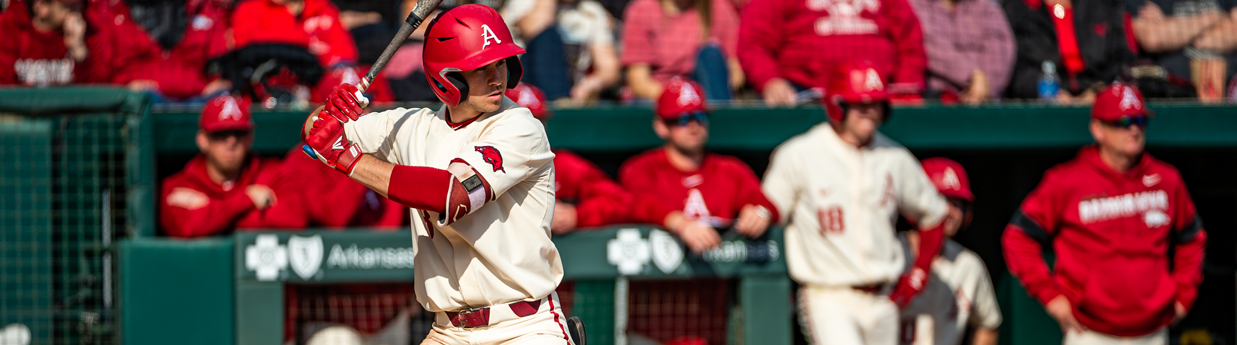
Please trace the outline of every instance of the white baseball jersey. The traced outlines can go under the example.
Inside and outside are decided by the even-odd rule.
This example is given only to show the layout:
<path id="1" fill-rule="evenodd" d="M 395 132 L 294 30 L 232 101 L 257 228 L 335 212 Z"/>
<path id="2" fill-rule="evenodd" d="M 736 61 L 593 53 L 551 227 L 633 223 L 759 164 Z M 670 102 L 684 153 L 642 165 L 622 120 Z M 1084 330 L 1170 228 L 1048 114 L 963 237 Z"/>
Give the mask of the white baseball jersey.
<path id="1" fill-rule="evenodd" d="M 983 262 L 977 255 L 951 239 L 945 239 L 940 255 L 934 260 L 926 288 L 901 313 L 900 345 L 960 345 L 968 325 L 988 329 L 995 329 L 1000 326 L 1002 319 L 992 284 Z M 901 236 L 904 253 L 911 253 L 905 236 Z"/>
<path id="2" fill-rule="evenodd" d="M 530 112 L 505 97 L 499 111 L 484 114 L 463 125 L 449 123 L 445 106 L 437 110 L 400 108 L 366 115 L 345 125 L 347 138 L 357 143 L 364 152 L 394 164 L 447 169 L 452 162 L 464 161 L 481 176 L 486 186 L 484 204 L 474 205 L 470 213 L 451 223 L 433 212 L 412 210 L 414 260 L 417 300 L 429 311 L 454 311 L 546 297 L 557 287 L 563 275 L 559 253 L 550 239 L 550 226 L 555 203 L 553 155 L 542 125 Z"/>
<path id="3" fill-rule="evenodd" d="M 787 222 L 785 242 L 788 267 L 792 278 L 801 283 L 831 286 L 848 286 L 895 282 L 902 272 L 905 259 L 895 235 L 894 225 L 898 212 L 923 224 L 937 224 L 946 214 L 947 204 L 923 171 L 918 162 L 906 149 L 880 133 L 875 133 L 871 143 L 861 149 L 842 141 L 828 123 L 822 123 L 780 145 L 774 152 L 763 182 L 764 192 Z"/>

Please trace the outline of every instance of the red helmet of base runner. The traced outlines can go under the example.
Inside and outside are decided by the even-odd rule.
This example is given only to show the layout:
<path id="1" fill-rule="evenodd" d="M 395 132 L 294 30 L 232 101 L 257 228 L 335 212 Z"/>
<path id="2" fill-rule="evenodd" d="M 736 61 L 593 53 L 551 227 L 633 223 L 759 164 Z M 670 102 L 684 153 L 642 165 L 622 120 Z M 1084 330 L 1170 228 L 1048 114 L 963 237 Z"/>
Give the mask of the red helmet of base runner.
<path id="1" fill-rule="evenodd" d="M 709 112 L 705 102 L 705 96 L 701 85 L 693 81 L 679 77 L 674 77 L 665 84 L 664 90 L 657 100 L 655 107 L 655 112 L 658 117 L 664 120 L 675 120 L 683 116 Z"/>
<path id="2" fill-rule="evenodd" d="M 522 67 L 517 55 L 522 54 L 526 51 L 514 43 L 509 29 L 496 10 L 486 6 L 477 4 L 468 4 L 444 11 L 430 23 L 426 31 L 423 59 L 427 77 L 434 92 L 440 100 L 451 106 L 458 106 L 468 96 L 468 85 L 459 72 L 477 69 L 506 58 L 508 71 L 507 88 L 515 87 L 522 75 Z"/>
<path id="3" fill-rule="evenodd" d="M 845 106 L 849 104 L 872 103 L 880 103 L 885 106 L 884 117 L 888 120 L 889 112 L 888 102 L 889 96 L 885 88 L 885 82 L 882 76 L 870 61 L 850 61 L 838 65 L 830 74 L 823 101 L 827 116 L 833 123 L 841 123 L 845 115 Z"/>
<path id="4" fill-rule="evenodd" d="M 506 96 L 512 100 L 518 105 L 529 109 L 535 118 L 542 120 L 548 119 L 551 115 L 546 106 L 546 97 L 543 91 L 535 86 L 525 83 L 520 83 L 514 87 L 507 89 Z"/>
<path id="5" fill-rule="evenodd" d="M 973 195 L 970 189 L 969 180 L 966 172 L 958 162 L 945 158 L 928 158 L 921 162 L 924 171 L 942 195 L 948 198 L 956 198 L 965 200 L 969 202 L 973 201 Z"/>

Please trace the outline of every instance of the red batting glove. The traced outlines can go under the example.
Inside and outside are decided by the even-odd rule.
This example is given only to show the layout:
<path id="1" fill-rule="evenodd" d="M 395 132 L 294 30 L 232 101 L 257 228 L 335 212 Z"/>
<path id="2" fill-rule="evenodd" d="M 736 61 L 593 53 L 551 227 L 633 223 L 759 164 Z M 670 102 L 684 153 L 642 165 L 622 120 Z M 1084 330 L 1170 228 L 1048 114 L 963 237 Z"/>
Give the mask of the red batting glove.
<path id="1" fill-rule="evenodd" d="M 338 86 L 331 92 L 325 102 L 323 112 L 329 115 L 340 122 L 345 123 L 352 120 L 357 120 L 362 114 L 362 109 L 369 104 L 368 99 L 361 94 L 358 88 L 353 85 L 345 83 Z"/>
<path id="2" fill-rule="evenodd" d="M 321 162 L 350 177 L 362 153 L 358 145 L 350 141 L 346 137 L 342 123 L 334 120 L 323 115 L 319 115 L 314 121 L 311 129 L 305 141 L 314 151 Z"/>
<path id="3" fill-rule="evenodd" d="M 901 309 L 905 309 L 909 305 L 916 295 L 923 291 L 927 283 L 928 275 L 922 268 L 914 267 L 900 278 L 898 283 L 890 295 L 890 299 Z"/>

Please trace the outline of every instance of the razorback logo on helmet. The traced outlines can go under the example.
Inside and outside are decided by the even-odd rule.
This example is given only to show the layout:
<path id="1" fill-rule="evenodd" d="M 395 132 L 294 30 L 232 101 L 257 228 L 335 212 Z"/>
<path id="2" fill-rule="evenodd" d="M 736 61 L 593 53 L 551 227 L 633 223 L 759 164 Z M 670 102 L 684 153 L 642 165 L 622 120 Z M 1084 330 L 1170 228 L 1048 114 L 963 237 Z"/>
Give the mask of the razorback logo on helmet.
<path id="1" fill-rule="evenodd" d="M 491 40 L 493 40 L 495 44 L 501 44 L 502 42 L 492 30 L 488 25 L 484 24 L 482 25 L 483 35 L 483 39 L 484 41 L 482 49 L 486 48 L 491 44 Z"/>
<path id="2" fill-rule="evenodd" d="M 701 101 L 694 87 L 689 83 L 682 83 L 680 93 L 677 102 L 679 106 L 685 106 L 699 104 Z"/>
<path id="3" fill-rule="evenodd" d="M 867 69 L 865 78 L 864 85 L 867 91 L 876 91 L 884 89 L 882 80 L 877 72 L 873 68 Z"/>
<path id="4" fill-rule="evenodd" d="M 519 89 L 519 96 L 515 103 L 522 105 L 528 108 L 532 108 L 538 106 L 540 102 L 537 98 L 536 95 L 532 89 L 527 87 L 523 87 Z"/>
<path id="5" fill-rule="evenodd" d="M 500 171 L 505 173 L 505 169 L 503 167 L 503 160 L 500 152 L 494 146 L 475 146 L 475 150 L 481 154 L 485 162 L 492 165 L 493 171 L 498 172 Z"/>
<path id="6" fill-rule="evenodd" d="M 1132 88 L 1128 87 L 1121 87 L 1122 97 L 1118 107 L 1122 110 L 1139 109 L 1142 107 L 1141 102 L 1139 101 Z"/>

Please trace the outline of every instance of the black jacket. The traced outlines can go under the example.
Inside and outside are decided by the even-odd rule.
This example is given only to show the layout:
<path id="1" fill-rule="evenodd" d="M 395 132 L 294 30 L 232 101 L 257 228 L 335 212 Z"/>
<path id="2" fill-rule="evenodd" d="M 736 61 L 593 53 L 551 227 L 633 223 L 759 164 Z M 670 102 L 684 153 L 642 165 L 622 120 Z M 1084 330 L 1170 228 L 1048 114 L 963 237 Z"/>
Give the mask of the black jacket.
<path id="1" fill-rule="evenodd" d="M 1124 9 L 1120 0 L 1073 0 L 1073 7 L 1076 38 L 1085 69 L 1076 75 L 1070 75 L 1066 70 L 1058 45 L 1055 27 L 1050 16 L 1048 4 L 1042 2 L 1035 8 L 1029 7 L 1026 0 L 1001 0 L 1017 44 L 1017 56 L 1007 94 L 1008 98 L 1038 98 L 1038 83 L 1042 76 L 1042 65 L 1044 61 L 1053 61 L 1057 67 L 1061 90 L 1076 95 L 1097 84 L 1113 82 L 1120 73 L 1123 66 L 1136 59 L 1127 42 Z"/>

